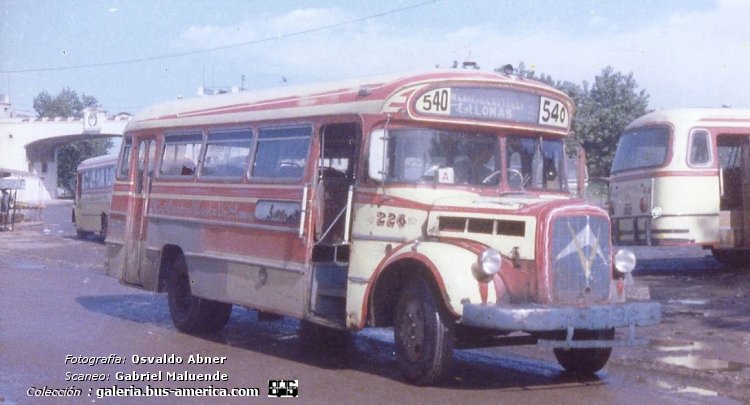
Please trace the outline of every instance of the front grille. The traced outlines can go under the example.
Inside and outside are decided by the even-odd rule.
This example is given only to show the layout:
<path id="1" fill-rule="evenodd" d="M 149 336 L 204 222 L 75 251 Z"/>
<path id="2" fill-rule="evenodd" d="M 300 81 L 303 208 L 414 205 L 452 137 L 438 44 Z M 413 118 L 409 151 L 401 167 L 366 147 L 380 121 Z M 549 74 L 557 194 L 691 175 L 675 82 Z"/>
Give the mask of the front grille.
<path id="1" fill-rule="evenodd" d="M 559 217 L 553 221 L 551 234 L 552 238 L 551 273 L 550 277 L 555 301 L 559 303 L 572 303 L 604 301 L 608 298 L 610 289 L 611 267 L 610 224 L 607 218 L 591 216 Z"/>

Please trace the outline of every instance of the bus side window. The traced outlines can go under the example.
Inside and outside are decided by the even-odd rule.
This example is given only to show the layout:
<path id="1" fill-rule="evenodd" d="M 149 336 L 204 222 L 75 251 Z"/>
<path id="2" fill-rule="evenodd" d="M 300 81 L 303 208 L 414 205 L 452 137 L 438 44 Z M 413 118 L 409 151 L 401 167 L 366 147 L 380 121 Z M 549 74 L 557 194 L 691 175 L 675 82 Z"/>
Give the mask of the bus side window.
<path id="1" fill-rule="evenodd" d="M 202 133 L 189 133 L 191 134 L 171 135 L 165 136 L 165 144 L 159 174 L 165 176 L 188 176 L 192 177 L 195 173 L 200 154 L 202 142 Z"/>
<path id="2" fill-rule="evenodd" d="M 201 176 L 206 177 L 214 177 L 237 178 L 242 177 L 246 171 L 246 167 L 253 135 L 252 130 L 248 129 L 241 130 L 219 130 L 210 132 L 207 139 L 205 159 L 201 171 Z"/>
<path id="3" fill-rule="evenodd" d="M 266 128 L 259 131 L 251 177 L 270 178 L 284 178 L 297 179 L 302 177 L 306 163 L 312 130 L 310 126 L 300 126 L 296 127 Z"/>
<path id="4" fill-rule="evenodd" d="M 120 164 L 119 168 L 118 177 L 124 179 L 128 178 L 130 170 L 130 163 L 132 143 L 132 138 L 128 137 L 124 140 L 124 145 L 122 150 L 122 154 L 120 158 Z"/>
<path id="5" fill-rule="evenodd" d="M 691 133 L 690 142 L 689 162 L 691 165 L 702 166 L 708 165 L 710 163 L 709 134 L 703 130 L 698 130 Z"/>

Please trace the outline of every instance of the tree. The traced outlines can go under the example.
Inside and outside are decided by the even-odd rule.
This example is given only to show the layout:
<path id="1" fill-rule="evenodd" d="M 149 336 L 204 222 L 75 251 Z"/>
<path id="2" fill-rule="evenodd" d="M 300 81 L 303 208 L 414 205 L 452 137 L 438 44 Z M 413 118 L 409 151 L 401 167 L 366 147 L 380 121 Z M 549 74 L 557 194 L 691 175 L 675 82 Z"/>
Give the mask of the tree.
<path id="1" fill-rule="evenodd" d="M 540 81 L 553 86 L 569 95 L 576 105 L 576 113 L 573 119 L 572 128 L 575 134 L 574 143 L 582 146 L 586 152 L 590 177 L 604 177 L 608 176 L 620 134 L 632 120 L 648 112 L 648 94 L 643 90 L 639 90 L 632 73 L 626 75 L 613 70 L 610 66 L 604 68 L 600 74 L 595 77 L 593 85 L 589 88 L 589 84 L 585 81 L 580 85 L 567 81 L 554 81 L 550 75 L 541 74 L 537 76 L 535 71 L 527 69 L 524 63 L 520 62 L 515 74 L 523 77 Z M 496 71 L 503 71 L 499 67 Z"/>
<path id="2" fill-rule="evenodd" d="M 87 158 L 106 154 L 113 142 L 109 139 L 93 139 L 73 142 L 56 150 L 57 173 L 58 171 L 57 185 L 65 190 L 71 194 L 75 186 L 75 178 L 78 165 Z M 98 100 L 93 96 L 82 94 L 80 98 L 77 93 L 66 86 L 57 96 L 53 97 L 44 90 L 34 98 L 33 106 L 39 117 L 73 117 L 82 118 L 84 109 L 88 107 L 94 107 L 98 106 Z"/>
<path id="3" fill-rule="evenodd" d="M 108 139 L 98 139 L 94 140 L 85 140 L 72 142 L 65 146 L 58 148 L 56 152 L 57 172 L 58 172 L 57 185 L 72 194 L 75 186 L 77 167 L 82 161 L 91 157 L 99 156 L 107 154 L 108 150 L 112 145 L 112 141 Z"/>
<path id="4" fill-rule="evenodd" d="M 82 118 L 84 108 L 89 107 L 96 107 L 99 101 L 93 96 L 82 94 L 80 98 L 77 93 L 68 87 L 64 87 L 57 96 L 53 97 L 49 95 L 46 91 L 43 91 L 34 98 L 33 107 L 39 117 L 71 117 Z"/>
<path id="5" fill-rule="evenodd" d="M 576 137 L 587 153 L 588 164 L 591 176 L 598 177 L 605 177 L 609 175 L 611 165 L 619 138 L 627 125 L 636 118 L 648 112 L 648 94 L 643 90 L 638 91 L 638 86 L 631 72 L 626 75 L 619 72 L 614 72 L 612 67 L 607 66 L 595 78 L 590 90 L 585 84 L 586 96 L 578 106 L 577 118 L 573 120 Z"/>

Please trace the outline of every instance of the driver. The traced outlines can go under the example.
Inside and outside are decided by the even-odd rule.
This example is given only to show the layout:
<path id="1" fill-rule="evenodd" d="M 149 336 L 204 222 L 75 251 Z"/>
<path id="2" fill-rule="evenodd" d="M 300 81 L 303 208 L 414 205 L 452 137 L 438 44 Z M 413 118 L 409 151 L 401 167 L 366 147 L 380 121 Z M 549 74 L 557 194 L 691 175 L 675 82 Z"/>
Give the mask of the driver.
<path id="1" fill-rule="evenodd" d="M 493 157 L 494 151 L 491 145 L 484 143 L 475 143 L 470 146 L 468 152 L 468 159 L 461 162 L 456 169 L 459 183 L 479 185 L 482 184 L 490 184 L 495 185 L 499 183 L 499 176 L 489 177 L 496 171 Z"/>

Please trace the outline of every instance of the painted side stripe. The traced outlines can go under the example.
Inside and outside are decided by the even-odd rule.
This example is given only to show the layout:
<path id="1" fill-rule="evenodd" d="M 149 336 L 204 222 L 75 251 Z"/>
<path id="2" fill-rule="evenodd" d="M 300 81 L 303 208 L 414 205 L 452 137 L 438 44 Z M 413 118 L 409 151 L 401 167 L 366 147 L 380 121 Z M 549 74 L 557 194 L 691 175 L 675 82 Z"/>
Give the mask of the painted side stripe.
<path id="1" fill-rule="evenodd" d="M 244 256 L 229 254 L 230 253 L 206 251 L 207 252 L 184 252 L 185 256 L 222 261 L 228 261 L 236 263 L 268 268 L 269 269 L 304 274 L 306 269 L 304 263 L 297 262 L 281 261 L 250 256 Z M 149 249 L 153 249 L 151 246 Z"/>
<path id="2" fill-rule="evenodd" d="M 172 200 L 205 201 L 231 202 L 250 203 L 257 203 L 260 199 L 256 197 L 227 197 L 212 195 L 197 195 L 171 194 L 153 193 L 149 196 L 151 200 Z M 265 199 L 270 199 L 282 201 L 281 199 L 269 198 Z M 295 202 L 298 200 L 290 200 Z"/>
<path id="3" fill-rule="evenodd" d="M 263 189 L 286 190 L 302 190 L 303 185 L 297 184 L 266 184 L 226 183 L 190 182 L 166 182 L 156 181 L 152 183 L 152 188 L 159 187 L 194 188 L 205 189 L 221 188 L 236 189 Z"/>
<path id="4" fill-rule="evenodd" d="M 156 214 L 148 214 L 146 218 L 152 219 L 172 221 L 190 223 L 194 223 L 208 225 L 223 226 L 240 228 L 255 229 L 278 232 L 291 233 L 298 233 L 298 226 L 290 227 L 285 227 L 268 225 L 253 223 L 248 223 L 234 222 L 210 220 L 184 217 L 178 217 Z"/>
<path id="5" fill-rule="evenodd" d="M 710 169 L 708 170 L 692 170 L 688 171 L 684 170 L 680 171 L 666 171 L 662 170 L 656 171 L 648 171 L 631 174 L 613 175 L 611 178 L 611 183 L 644 179 L 667 177 L 714 177 L 718 176 L 718 169 Z"/>

